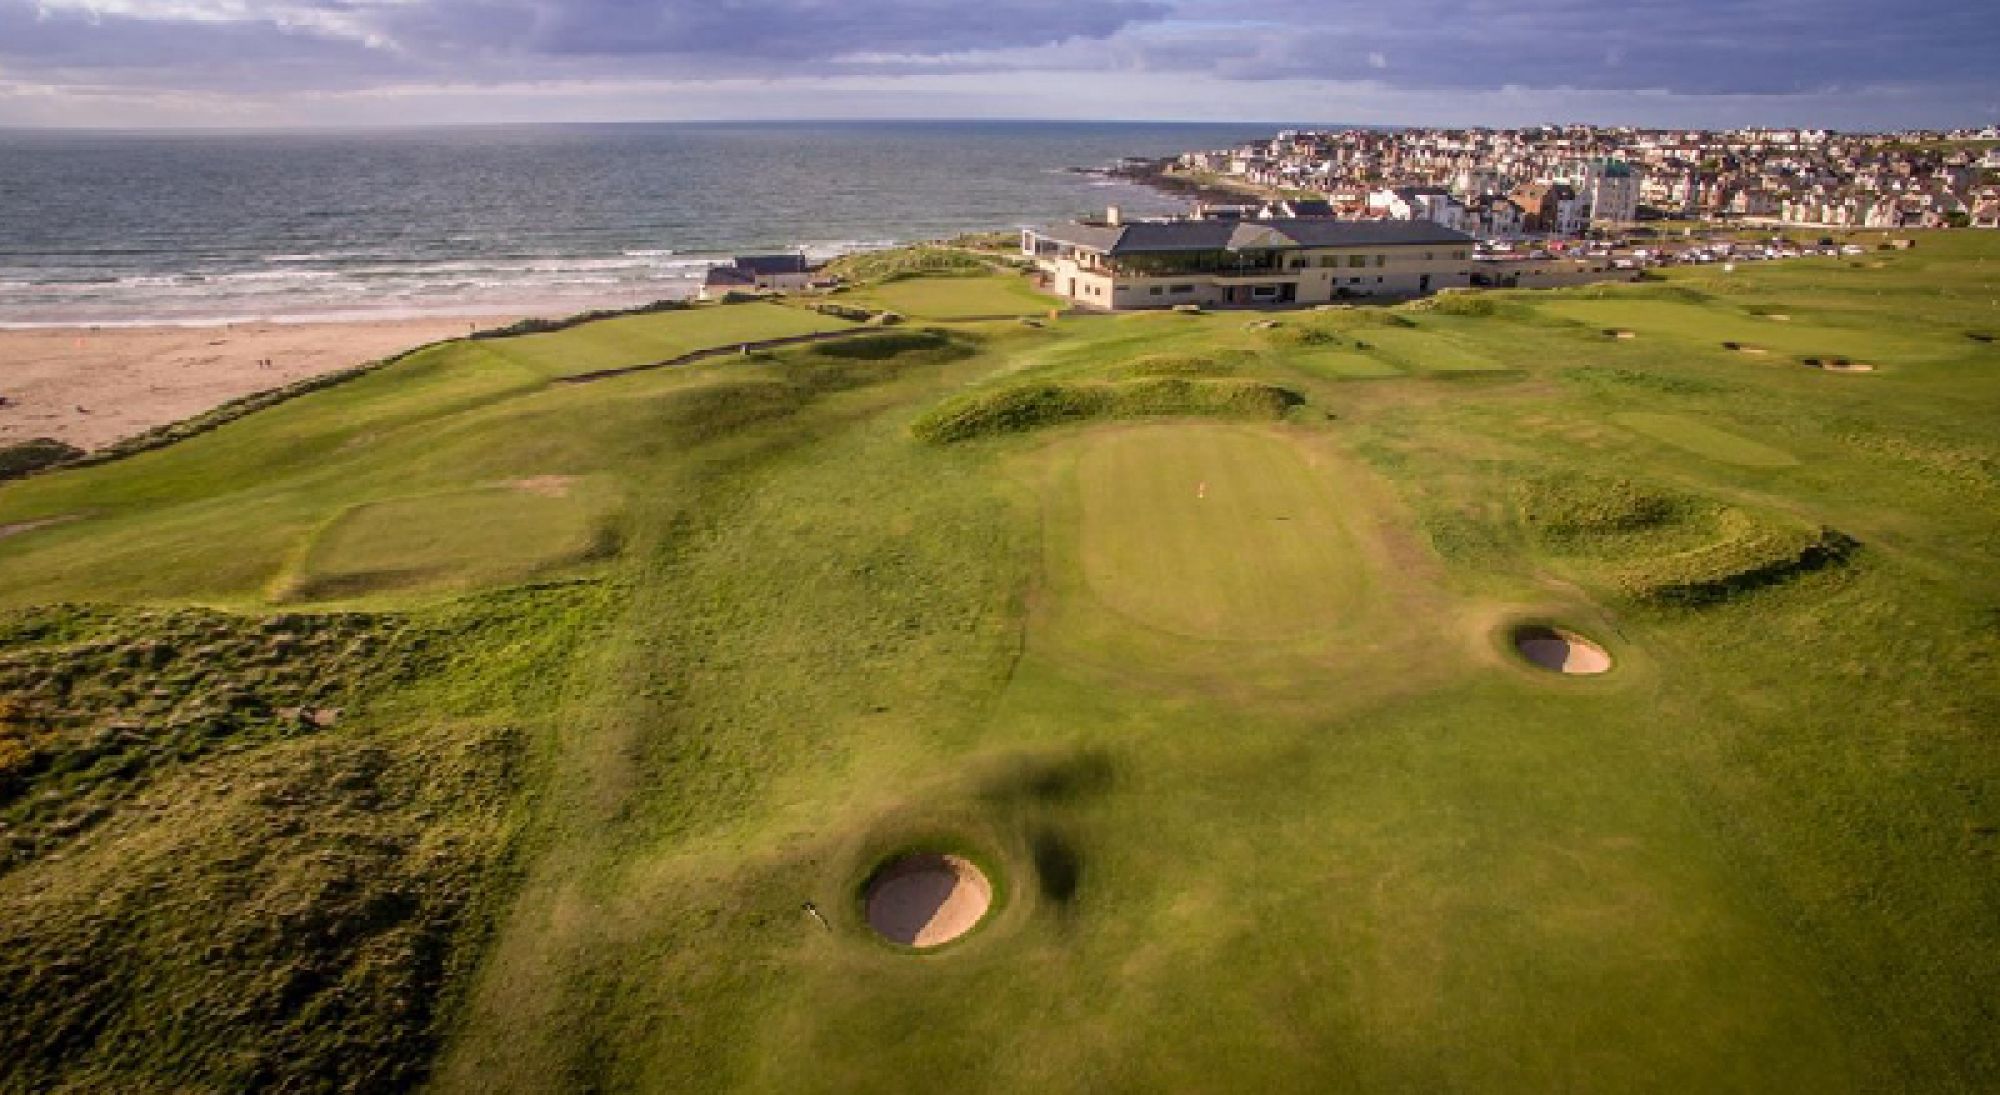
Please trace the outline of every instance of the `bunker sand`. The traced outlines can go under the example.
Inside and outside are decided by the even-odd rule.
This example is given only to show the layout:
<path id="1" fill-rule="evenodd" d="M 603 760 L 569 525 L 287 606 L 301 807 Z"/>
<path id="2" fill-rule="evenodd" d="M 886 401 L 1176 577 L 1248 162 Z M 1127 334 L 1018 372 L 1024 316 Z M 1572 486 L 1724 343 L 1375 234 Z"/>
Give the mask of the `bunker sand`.
<path id="1" fill-rule="evenodd" d="M 990 882 L 978 868 L 962 857 L 940 854 L 923 854 L 904 857 L 883 868 L 870 883 L 866 897 L 866 916 L 871 928 L 892 942 L 921 949 L 938 946 L 965 935 L 985 916 L 993 900 Z"/>

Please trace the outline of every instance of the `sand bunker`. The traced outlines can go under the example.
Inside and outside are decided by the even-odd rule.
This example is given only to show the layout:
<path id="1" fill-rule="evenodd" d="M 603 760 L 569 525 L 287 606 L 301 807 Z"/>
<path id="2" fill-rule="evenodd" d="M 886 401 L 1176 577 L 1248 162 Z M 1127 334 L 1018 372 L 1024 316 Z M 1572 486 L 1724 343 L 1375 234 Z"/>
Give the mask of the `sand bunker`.
<path id="1" fill-rule="evenodd" d="M 1763 355 L 1769 352 L 1764 348 L 1748 344 L 1731 341 L 1726 341 L 1721 344 L 1727 349 L 1741 353 L 1753 355 Z"/>
<path id="2" fill-rule="evenodd" d="M 1611 658 L 1603 648 L 1575 633 L 1553 627 L 1532 625 L 1518 628 L 1513 636 L 1516 648 L 1526 659 L 1540 668 L 1568 675 L 1594 675 L 1604 673 L 1611 668 Z"/>
<path id="3" fill-rule="evenodd" d="M 1782 322 L 1786 322 L 1790 321 L 1792 317 L 1788 314 L 1780 313 L 1765 313 L 1763 317 L 1768 320 Z"/>
<path id="4" fill-rule="evenodd" d="M 924 853 L 905 856 L 883 866 L 870 880 L 865 896 L 866 919 L 873 929 L 892 942 L 918 948 L 936 947 L 963 935 L 977 925 L 991 907 L 992 887 L 983 873 L 968 860 L 949 854 Z"/>
<path id="5" fill-rule="evenodd" d="M 1630 340 L 1636 338 L 1636 332 L 1626 329 L 1611 328 L 1602 332 L 1608 337 L 1621 340 Z"/>
<path id="6" fill-rule="evenodd" d="M 1855 361 L 1842 357 L 1832 358 L 1805 358 L 1801 361 L 1806 366 L 1832 372 L 1855 373 L 1875 371 L 1873 365 Z"/>

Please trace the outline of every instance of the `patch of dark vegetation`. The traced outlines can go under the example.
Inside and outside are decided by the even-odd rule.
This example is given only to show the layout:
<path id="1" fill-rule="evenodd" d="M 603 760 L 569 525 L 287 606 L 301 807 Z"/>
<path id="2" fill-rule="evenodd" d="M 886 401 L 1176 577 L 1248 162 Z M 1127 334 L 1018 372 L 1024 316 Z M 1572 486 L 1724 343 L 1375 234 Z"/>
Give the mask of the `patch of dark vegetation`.
<path id="1" fill-rule="evenodd" d="M 1022 432 L 1084 420 L 1178 415 L 1275 420 L 1305 400 L 1294 391 L 1274 384 L 1244 379 L 1193 379 L 1181 377 L 1157 377 L 1107 383 L 1044 383 L 1020 385 L 951 400 L 922 416 L 911 427 L 918 440 L 934 443 L 950 443 L 982 436 Z"/>
<path id="2" fill-rule="evenodd" d="M 0 875 L 63 846 L 106 818 L 150 777 L 221 752 L 324 730 L 366 690 L 407 678 L 417 670 L 432 637 L 394 617 L 354 614 L 272 616 L 261 620 L 196 609 L 126 612 L 71 605 L 18 611 L 0 633 Z"/>
<path id="3" fill-rule="evenodd" d="M 1731 386 L 1703 378 L 1629 369 L 1584 366 L 1566 369 L 1559 375 L 1564 381 L 1587 387 L 1632 389 L 1680 395 L 1710 394 L 1732 390 Z"/>
<path id="4" fill-rule="evenodd" d="M 19 478 L 44 469 L 75 461 L 87 455 L 84 450 L 55 439 L 37 438 L 0 447 L 0 481 Z"/>
<path id="5" fill-rule="evenodd" d="M 685 310 L 696 306 L 694 302 L 678 299 L 664 299 L 628 308 L 591 310 L 557 318 L 527 318 L 502 327 L 482 329 L 471 333 L 466 337 L 472 340 L 502 339 L 526 335 L 559 332 L 587 323 L 613 318 Z"/>
<path id="6" fill-rule="evenodd" d="M 405 1091 L 421 1085 L 488 925 L 478 911 L 495 879 L 491 866 L 507 840 L 514 746 L 506 730 L 441 726 L 380 742 L 331 734 L 278 743 L 263 751 L 174 773 L 57 861 L 32 864 L 0 879 L 0 1089 L 24 1091 Z"/>
<path id="7" fill-rule="evenodd" d="M 1984 344 L 1990 344 L 1996 341 L 1996 338 L 2000 338 L 1995 333 L 1988 331 L 1967 331 L 1966 337 L 1976 342 Z"/>

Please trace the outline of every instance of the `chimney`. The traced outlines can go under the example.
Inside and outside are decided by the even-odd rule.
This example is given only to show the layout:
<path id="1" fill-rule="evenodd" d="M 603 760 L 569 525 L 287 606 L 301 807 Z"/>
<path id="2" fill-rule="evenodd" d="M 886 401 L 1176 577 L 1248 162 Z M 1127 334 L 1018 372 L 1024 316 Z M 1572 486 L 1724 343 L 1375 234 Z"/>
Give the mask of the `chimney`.
<path id="1" fill-rule="evenodd" d="M 1109 205 L 1106 210 L 1105 223 L 1109 226 L 1117 227 L 1122 225 L 1122 211 L 1118 205 Z"/>

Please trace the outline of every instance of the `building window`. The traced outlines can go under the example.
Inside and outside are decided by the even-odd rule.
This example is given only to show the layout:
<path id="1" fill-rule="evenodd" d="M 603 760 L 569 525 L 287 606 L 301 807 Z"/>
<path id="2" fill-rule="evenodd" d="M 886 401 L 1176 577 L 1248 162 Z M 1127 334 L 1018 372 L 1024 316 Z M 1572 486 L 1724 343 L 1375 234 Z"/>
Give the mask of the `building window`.
<path id="1" fill-rule="evenodd" d="M 1307 268 L 1309 264 L 1309 260 L 1305 258 L 1294 258 L 1289 261 L 1289 268 L 1293 270 L 1299 270 Z"/>
<path id="2" fill-rule="evenodd" d="M 1178 295 L 1191 293 L 1194 287 L 1188 283 L 1170 286 L 1170 293 Z"/>
<path id="3" fill-rule="evenodd" d="M 1366 256 L 1360 255 L 1353 255 L 1348 257 L 1347 264 L 1349 268 L 1356 268 L 1365 266 L 1367 261 Z"/>
<path id="4" fill-rule="evenodd" d="M 1155 285 L 1149 288 L 1149 295 L 1158 296 L 1163 294 L 1163 287 Z"/>
<path id="5" fill-rule="evenodd" d="M 1383 284 L 1385 279 L 1381 276 L 1377 276 L 1375 280 L 1377 284 Z"/>
<path id="6" fill-rule="evenodd" d="M 1323 255 L 1319 257 L 1318 263 L 1321 268 L 1331 268 L 1338 267 L 1340 263 L 1340 256 L 1330 255 Z"/>
<path id="7" fill-rule="evenodd" d="M 1374 265 L 1378 268 L 1385 267 L 1388 256 L 1385 254 L 1379 254 L 1374 257 Z"/>

